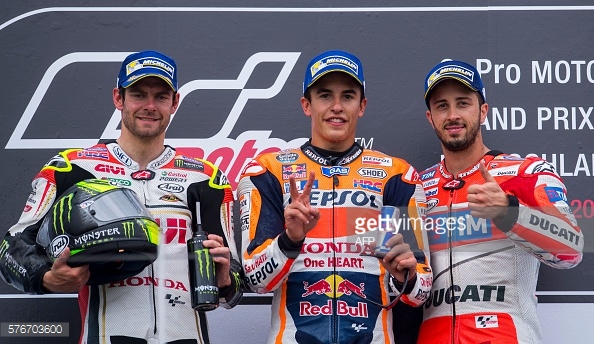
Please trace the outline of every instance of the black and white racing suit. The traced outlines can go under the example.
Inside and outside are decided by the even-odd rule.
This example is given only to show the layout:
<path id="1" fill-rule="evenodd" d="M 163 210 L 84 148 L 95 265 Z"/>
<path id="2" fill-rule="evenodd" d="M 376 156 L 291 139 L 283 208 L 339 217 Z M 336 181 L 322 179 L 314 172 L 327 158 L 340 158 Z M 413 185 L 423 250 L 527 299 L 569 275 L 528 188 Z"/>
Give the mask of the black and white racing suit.
<path id="1" fill-rule="evenodd" d="M 78 294 L 82 323 L 81 343 L 136 343 L 135 338 L 147 343 L 209 343 L 206 315 L 191 309 L 186 242 L 191 236 L 196 212 L 196 202 L 200 201 L 202 225 L 207 232 L 220 235 L 231 250 L 231 286 L 221 289 L 219 293 L 221 305 L 226 308 L 234 307 L 241 299 L 241 267 L 238 262 L 233 232 L 233 194 L 226 177 L 217 167 L 207 161 L 181 155 L 167 145 L 162 154 L 150 163 L 145 170 L 140 170 L 138 164 L 129 157 L 114 140 L 85 149 L 66 150 L 53 157 L 34 178 L 31 192 L 18 223 L 11 227 L 0 245 L 0 271 L 3 279 L 21 291 L 32 294 L 42 294 L 50 292 L 42 286 L 43 275 L 51 268 L 51 262 L 35 240 L 41 222 L 55 200 L 69 187 L 79 181 L 92 178 L 107 179 L 117 185 L 134 190 L 160 226 L 158 259 L 137 275 L 120 281 L 101 285 L 85 286 Z"/>

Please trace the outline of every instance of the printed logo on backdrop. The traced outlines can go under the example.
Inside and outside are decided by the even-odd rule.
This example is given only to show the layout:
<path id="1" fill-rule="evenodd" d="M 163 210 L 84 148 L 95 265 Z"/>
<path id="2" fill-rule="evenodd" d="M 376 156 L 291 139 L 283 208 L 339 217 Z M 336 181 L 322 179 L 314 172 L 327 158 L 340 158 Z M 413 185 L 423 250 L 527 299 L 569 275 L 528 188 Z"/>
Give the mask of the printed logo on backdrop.
<path id="1" fill-rule="evenodd" d="M 242 132 L 236 139 L 229 138 L 248 101 L 255 99 L 270 99 L 276 96 L 283 88 L 300 55 L 300 52 L 259 52 L 249 57 L 235 80 L 191 80 L 179 88 L 181 108 L 184 98 L 191 93 L 202 90 L 241 90 L 222 128 L 211 137 L 199 138 L 192 137 L 186 138 L 167 139 L 166 144 L 176 147 L 201 147 L 191 149 L 191 154 L 212 161 L 227 173 L 234 188 L 240 172 L 244 165 L 256 155 L 266 151 L 276 151 L 291 147 L 299 146 L 307 139 L 301 138 L 287 142 L 282 139 L 270 137 L 271 131 L 259 130 Z M 73 63 L 90 62 L 121 62 L 131 52 L 75 52 L 61 57 L 50 66 L 39 84 L 19 122 L 6 145 L 5 149 L 62 149 L 74 147 L 89 147 L 101 140 L 117 138 L 120 134 L 119 126 L 121 117 L 120 111 L 115 109 L 101 137 L 80 139 L 71 138 L 49 138 L 37 139 L 25 138 L 25 132 L 34 119 L 35 113 L 59 72 Z M 282 68 L 271 86 L 261 89 L 250 89 L 245 86 L 259 64 L 271 62 L 282 63 Z M 115 152 L 120 160 L 128 161 L 127 156 L 120 151 Z M 171 121 L 175 120 L 175 115 L 171 115 Z"/>
<path id="2" fill-rule="evenodd" d="M 206 159 L 214 163 L 227 174 L 231 186 L 235 189 L 241 170 L 255 156 L 262 153 L 273 152 L 302 145 L 308 139 L 300 138 L 289 141 L 271 137 L 271 130 L 253 130 L 240 133 L 236 139 L 229 138 L 248 101 L 256 99 L 270 99 L 276 96 L 283 88 L 301 53 L 297 52 L 258 52 L 249 57 L 235 80 L 192 80 L 180 87 L 180 107 L 188 94 L 202 90 L 241 90 L 222 127 L 212 137 L 198 138 L 193 137 L 165 139 L 167 144 L 178 148 L 178 152 Z M 25 133 L 32 122 L 38 108 L 52 84 L 53 80 L 61 70 L 74 63 L 100 63 L 121 61 L 131 52 L 74 52 L 58 58 L 48 69 L 44 75 L 4 149 L 63 149 L 75 147 L 89 147 L 102 140 L 117 138 L 120 134 L 119 128 L 121 116 L 119 110 L 114 111 L 101 136 L 94 138 L 25 138 Z M 270 87 L 259 89 L 250 89 L 245 86 L 256 69 L 261 63 L 282 63 L 283 66 Z M 120 161 L 128 166 L 132 161 L 120 150 L 114 152 Z M 364 146 L 370 148 L 374 140 L 361 139 Z M 295 156 L 287 155 L 281 157 L 289 163 Z M 175 114 L 171 116 L 171 121 L 175 120 Z"/>

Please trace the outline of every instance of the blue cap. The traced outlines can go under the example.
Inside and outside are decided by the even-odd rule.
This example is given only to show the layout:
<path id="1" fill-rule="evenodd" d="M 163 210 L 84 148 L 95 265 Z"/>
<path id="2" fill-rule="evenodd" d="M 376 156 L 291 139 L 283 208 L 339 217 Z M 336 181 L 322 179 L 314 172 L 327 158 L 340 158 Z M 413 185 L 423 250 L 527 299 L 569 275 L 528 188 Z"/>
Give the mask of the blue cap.
<path id="1" fill-rule="evenodd" d="M 145 77 L 152 76 L 158 77 L 167 82 L 174 91 L 178 90 L 176 64 L 173 59 L 159 52 L 150 50 L 146 50 L 128 55 L 122 63 L 117 80 L 117 87 L 126 88 Z"/>
<path id="2" fill-rule="evenodd" d="M 338 50 L 332 50 L 323 53 L 315 57 L 308 63 L 303 84 L 303 92 L 305 93 L 307 89 L 321 77 L 328 73 L 338 71 L 347 73 L 365 88 L 365 85 L 363 73 L 363 67 L 359 59 L 350 53 Z"/>
<path id="3" fill-rule="evenodd" d="M 478 91 L 485 103 L 486 101 L 486 95 L 484 86 L 479 73 L 478 72 L 475 67 L 467 63 L 460 61 L 445 59 L 437 65 L 430 71 L 425 80 L 425 93 L 424 97 L 427 105 L 429 107 L 428 102 L 430 93 L 438 83 L 446 79 L 453 79 L 462 83 L 474 91 Z"/>

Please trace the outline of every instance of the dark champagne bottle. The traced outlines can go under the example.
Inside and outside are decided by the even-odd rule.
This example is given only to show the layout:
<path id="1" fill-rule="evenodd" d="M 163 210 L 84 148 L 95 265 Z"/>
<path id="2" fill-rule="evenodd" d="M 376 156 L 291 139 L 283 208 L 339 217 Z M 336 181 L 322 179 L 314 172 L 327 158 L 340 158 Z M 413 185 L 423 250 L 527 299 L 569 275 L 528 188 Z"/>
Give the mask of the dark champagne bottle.
<path id="1" fill-rule="evenodd" d="M 191 239 L 187 240 L 187 248 L 189 263 L 189 275 L 191 291 L 191 305 L 194 310 L 203 312 L 212 310 L 217 308 L 219 304 L 218 288 L 216 279 L 214 262 L 208 248 L 203 247 L 203 241 L 207 239 L 207 234 L 202 227 L 200 215 L 200 203 L 196 202 L 196 217 L 197 227 Z"/>

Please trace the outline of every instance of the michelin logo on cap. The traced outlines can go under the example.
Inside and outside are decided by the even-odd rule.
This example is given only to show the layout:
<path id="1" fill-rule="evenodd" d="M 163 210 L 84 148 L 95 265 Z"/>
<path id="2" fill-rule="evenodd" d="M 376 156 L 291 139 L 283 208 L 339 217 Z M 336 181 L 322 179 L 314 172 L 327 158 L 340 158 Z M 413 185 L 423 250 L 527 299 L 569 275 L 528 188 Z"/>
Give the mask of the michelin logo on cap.
<path id="1" fill-rule="evenodd" d="M 365 87 L 362 64 L 356 56 L 346 52 L 338 50 L 334 50 L 325 52 L 315 57 L 309 62 L 306 70 L 303 88 L 303 92 L 325 74 L 337 71 L 345 72 L 351 76 L 359 83 Z"/>
<path id="2" fill-rule="evenodd" d="M 313 79 L 317 73 L 326 68 L 330 65 L 335 64 L 340 64 L 344 65 L 352 71 L 356 76 L 358 73 L 358 65 L 352 61 L 344 57 L 336 56 L 333 56 L 320 60 L 314 64 L 311 68 L 311 75 Z"/>
<path id="3" fill-rule="evenodd" d="M 131 54 L 123 61 L 117 81 L 117 86 L 125 88 L 129 87 L 137 81 L 145 77 L 152 76 L 158 77 L 164 80 L 175 91 L 177 91 L 177 74 L 175 61 L 171 58 L 157 51 L 148 50 Z"/>
<path id="4" fill-rule="evenodd" d="M 171 65 L 163 61 L 152 59 L 141 59 L 130 62 L 126 67 L 127 76 L 134 72 L 142 68 L 147 67 L 151 67 L 160 68 L 169 74 L 170 77 L 173 77 L 174 69 Z"/>
<path id="5" fill-rule="evenodd" d="M 474 91 L 478 92 L 486 103 L 486 92 L 479 73 L 476 68 L 471 65 L 461 61 L 457 61 L 449 59 L 443 60 L 430 71 L 426 78 L 425 85 L 425 101 L 428 103 L 429 94 L 438 83 L 446 79 L 453 79 L 462 83 Z"/>
<path id="6" fill-rule="evenodd" d="M 462 67 L 454 65 L 449 65 L 443 67 L 431 75 L 428 80 L 428 87 L 431 87 L 431 84 L 437 80 L 441 76 L 448 74 L 453 76 L 457 76 L 468 79 L 472 83 L 474 78 L 474 74 L 472 71 Z"/>

